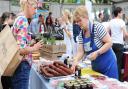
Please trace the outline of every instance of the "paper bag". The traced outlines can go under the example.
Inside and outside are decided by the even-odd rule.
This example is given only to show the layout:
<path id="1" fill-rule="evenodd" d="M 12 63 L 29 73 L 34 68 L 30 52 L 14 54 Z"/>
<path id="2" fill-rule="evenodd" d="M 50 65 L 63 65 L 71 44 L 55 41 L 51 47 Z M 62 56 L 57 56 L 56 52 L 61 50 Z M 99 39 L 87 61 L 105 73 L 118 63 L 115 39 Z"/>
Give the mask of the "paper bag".
<path id="1" fill-rule="evenodd" d="M 21 58 L 19 54 L 18 49 L 19 51 L 18 45 L 17 47 L 17 43 L 15 39 L 9 26 L 6 26 L 2 31 L 0 34 L 0 75 L 12 76 L 12 75 L 14 72 L 17 66 L 18 66 L 21 61 L 22 60 L 20 60 Z M 20 59 L 18 58 L 19 57 L 20 57 Z"/>
<path id="2" fill-rule="evenodd" d="M 0 82 L 0 89 L 3 89 L 1 81 Z M 1 74 L 0 76 L 0 81 L 1 79 Z"/>

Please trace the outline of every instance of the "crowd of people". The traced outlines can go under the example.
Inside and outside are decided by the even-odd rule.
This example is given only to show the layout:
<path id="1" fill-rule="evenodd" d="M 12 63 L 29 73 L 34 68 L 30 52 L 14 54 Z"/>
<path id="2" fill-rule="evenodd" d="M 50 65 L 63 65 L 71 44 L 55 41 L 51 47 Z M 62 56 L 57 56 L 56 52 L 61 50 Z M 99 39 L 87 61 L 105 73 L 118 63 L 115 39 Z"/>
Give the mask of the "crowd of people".
<path id="1" fill-rule="evenodd" d="M 111 37 L 113 45 L 112 44 L 112 48 L 114 52 L 115 53 L 117 58 L 118 72 L 119 76 L 119 80 L 121 80 L 121 73 L 122 75 L 121 71 L 124 65 L 123 64 L 123 57 L 124 45 L 124 41 L 128 39 L 128 35 L 126 27 L 126 24 L 123 19 L 123 11 L 121 7 L 116 7 L 114 11 L 113 12 L 114 17 L 108 21 L 104 21 L 104 17 L 103 13 L 101 16 L 101 13 L 99 14 L 100 22 L 100 24 L 101 22 L 109 33 Z"/>
<path id="2" fill-rule="evenodd" d="M 91 21 L 90 22 L 87 9 L 85 6 L 81 6 L 77 7 L 73 14 L 68 10 L 64 10 L 63 9 L 62 14 L 63 15 L 58 18 L 56 18 L 52 17 L 52 12 L 49 12 L 48 16 L 46 17 L 42 14 L 39 15 L 38 18 L 33 18 L 33 15 L 36 14 L 37 5 L 37 1 L 35 0 L 20 0 L 20 5 L 22 10 L 22 14 L 17 15 L 13 13 L 8 12 L 4 12 L 1 17 L 0 20 L 0 31 L 2 31 L 5 26 L 9 25 L 17 41 L 17 43 L 20 49 L 20 53 L 23 57 L 22 61 L 16 70 L 13 76 L 11 77 L 6 76 L 2 76 L 1 82 L 2 80 L 3 89 L 28 89 L 29 80 L 29 76 L 32 63 L 32 58 L 31 53 L 38 50 L 42 47 L 43 43 L 39 42 L 33 44 L 33 46 L 30 45 L 32 37 L 32 36 L 36 36 L 38 34 L 48 32 L 46 33 L 52 34 L 57 33 L 58 30 L 61 30 L 63 32 L 64 42 L 66 46 L 66 52 L 65 54 L 71 58 L 69 59 L 73 59 L 73 64 L 71 68 L 71 69 L 75 71 L 75 67 L 79 62 L 85 55 L 91 60 L 92 68 L 94 70 L 112 78 L 118 79 L 121 80 L 121 71 L 123 56 L 124 43 L 124 39 L 128 39 L 128 34 L 126 30 L 126 26 L 124 21 L 122 19 L 123 11 L 122 13 L 122 8 L 118 7 L 115 8 L 113 12 L 114 16 L 108 23 L 107 21 L 107 27 L 104 23 L 104 17 L 102 13 L 99 13 L 99 22 Z"/>

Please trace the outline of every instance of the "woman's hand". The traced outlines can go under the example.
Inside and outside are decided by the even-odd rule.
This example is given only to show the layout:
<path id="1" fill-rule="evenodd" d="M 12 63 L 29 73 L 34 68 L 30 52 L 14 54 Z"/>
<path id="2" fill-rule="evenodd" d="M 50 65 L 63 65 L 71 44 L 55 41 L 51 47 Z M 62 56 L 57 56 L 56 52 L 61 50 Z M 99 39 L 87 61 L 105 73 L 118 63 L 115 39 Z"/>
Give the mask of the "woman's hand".
<path id="1" fill-rule="evenodd" d="M 37 42 L 36 45 L 35 43 L 33 47 L 34 51 L 40 50 L 42 48 L 43 44 L 42 42 Z"/>
<path id="2" fill-rule="evenodd" d="M 73 72 L 74 74 L 75 72 L 76 66 L 74 65 L 72 65 L 71 69 Z"/>
<path id="3" fill-rule="evenodd" d="M 34 46 L 34 45 L 36 42 L 33 38 L 30 45 L 30 46 Z"/>
<path id="4" fill-rule="evenodd" d="M 96 59 L 100 54 L 98 51 L 95 51 L 89 54 L 89 59 L 92 61 Z"/>
<path id="5" fill-rule="evenodd" d="M 73 62 L 71 69 L 73 72 L 74 73 L 75 73 L 76 67 L 78 63 L 76 61 L 74 64 Z"/>
<path id="6" fill-rule="evenodd" d="M 39 43 L 34 44 L 34 46 L 30 47 L 28 47 L 20 49 L 20 55 L 27 55 L 31 52 L 37 51 L 37 50 L 41 49 L 43 45 L 42 46 L 42 42 L 37 42 Z"/>

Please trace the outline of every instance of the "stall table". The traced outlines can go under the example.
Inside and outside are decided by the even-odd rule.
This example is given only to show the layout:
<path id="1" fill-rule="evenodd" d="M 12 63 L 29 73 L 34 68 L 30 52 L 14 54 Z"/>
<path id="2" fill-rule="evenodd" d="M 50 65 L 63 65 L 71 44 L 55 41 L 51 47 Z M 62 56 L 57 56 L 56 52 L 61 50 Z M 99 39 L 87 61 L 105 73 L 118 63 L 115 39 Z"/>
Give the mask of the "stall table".
<path id="1" fill-rule="evenodd" d="M 54 80 L 48 80 L 44 78 L 41 74 L 40 75 L 38 71 L 37 73 L 37 64 L 33 64 L 32 67 L 30 74 L 30 83 L 29 87 L 30 85 L 29 89 L 59 89 L 54 87 L 59 87 L 57 86 L 52 85 L 55 84 L 56 81 Z M 88 77 L 89 79 L 90 80 L 99 87 L 93 89 L 115 89 L 115 88 L 112 87 L 116 87 L 116 89 L 123 89 L 128 89 L 128 86 L 127 88 L 128 83 L 126 81 L 126 84 L 115 79 L 110 78 L 106 78 L 106 80 L 91 78 L 93 77 Z M 66 80 L 64 79 L 74 79 L 74 77 L 70 76 L 68 77 L 67 75 L 66 78 L 63 78 L 63 77 L 58 79 L 60 82 L 62 79 Z M 89 71 L 87 67 L 86 69 L 86 74 L 87 72 L 89 73 Z M 90 72 L 91 74 L 95 74 L 95 72 L 91 73 L 93 72 Z M 127 70 L 128 70 L 128 66 L 127 67 L 126 65 L 127 69 L 125 69 L 125 71 Z M 127 71 L 127 75 L 128 73 L 128 71 Z M 127 56 L 126 58 L 128 58 Z"/>
<path id="2" fill-rule="evenodd" d="M 36 65 L 34 63 L 30 72 L 30 89 L 54 89 L 50 86 L 49 81 L 49 80 L 44 79 L 44 77 L 38 73 L 36 69 Z"/>

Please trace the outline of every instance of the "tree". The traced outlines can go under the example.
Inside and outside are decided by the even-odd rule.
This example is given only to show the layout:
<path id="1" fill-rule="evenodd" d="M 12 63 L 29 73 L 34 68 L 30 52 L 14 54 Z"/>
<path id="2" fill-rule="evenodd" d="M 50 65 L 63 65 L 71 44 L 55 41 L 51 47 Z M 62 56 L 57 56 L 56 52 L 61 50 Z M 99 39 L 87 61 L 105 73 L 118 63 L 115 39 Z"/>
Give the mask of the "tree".
<path id="1" fill-rule="evenodd" d="M 113 0 L 95 0 L 96 4 L 108 4 Z"/>
<path id="2" fill-rule="evenodd" d="M 19 0 L 11 0 L 12 5 L 19 5 Z"/>

